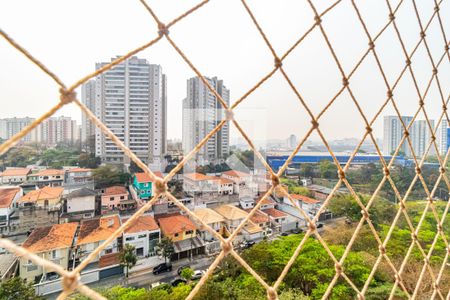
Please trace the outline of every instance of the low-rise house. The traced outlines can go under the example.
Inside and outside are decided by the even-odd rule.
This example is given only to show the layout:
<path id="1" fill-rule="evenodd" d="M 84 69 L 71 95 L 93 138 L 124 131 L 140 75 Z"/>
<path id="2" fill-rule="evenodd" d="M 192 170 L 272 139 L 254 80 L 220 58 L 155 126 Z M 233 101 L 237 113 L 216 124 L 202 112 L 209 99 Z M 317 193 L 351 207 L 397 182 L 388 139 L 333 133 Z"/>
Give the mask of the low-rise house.
<path id="1" fill-rule="evenodd" d="M 255 193 L 259 190 L 258 189 L 256 182 L 253 182 L 252 174 L 235 170 L 230 170 L 222 173 L 220 177 L 225 178 L 233 181 L 233 185 L 234 191 L 232 191 L 236 194 L 242 194 Z"/>
<path id="2" fill-rule="evenodd" d="M 229 179 L 220 177 L 214 176 L 205 175 L 200 173 L 189 173 L 184 175 L 183 182 L 183 186 L 184 190 L 189 192 L 206 193 L 211 193 L 221 195 L 229 195 L 233 194 L 233 181 Z"/>
<path id="3" fill-rule="evenodd" d="M 64 181 L 63 186 L 65 190 L 65 194 L 68 194 L 72 192 L 81 188 L 87 188 L 93 190 L 95 189 L 92 169 L 82 168 L 70 168 L 65 171 L 65 177 Z"/>
<path id="4" fill-rule="evenodd" d="M 11 216 L 14 212 L 17 206 L 17 201 L 21 198 L 22 194 L 22 189 L 19 187 L 12 187 L 10 188 L 0 188 L 0 225 L 1 227 L 9 225 Z"/>
<path id="5" fill-rule="evenodd" d="M 254 214 L 250 217 L 250 221 L 254 224 L 260 227 L 263 231 L 263 235 L 265 235 L 269 233 L 270 225 L 271 227 L 271 222 L 270 217 L 266 214 L 259 210 L 256 210 Z M 246 212 L 249 213 L 253 209 L 247 209 Z"/>
<path id="6" fill-rule="evenodd" d="M 229 233 L 233 233 L 234 231 L 239 225 L 246 217 L 248 215 L 244 210 L 237 208 L 237 207 L 230 204 L 225 204 L 227 205 L 222 205 L 218 207 L 214 208 L 214 210 L 224 218 L 225 226 L 226 228 Z"/>
<path id="7" fill-rule="evenodd" d="M 185 216 L 181 215 L 172 215 L 174 216 L 163 217 L 158 219 L 158 221 L 162 234 L 166 237 L 170 238 L 173 242 L 175 252 L 171 259 L 179 259 L 193 256 L 194 255 L 203 254 L 205 250 L 204 241 L 197 236 L 195 224 L 191 220 Z"/>
<path id="8" fill-rule="evenodd" d="M 66 223 L 64 224 L 57 224 L 50 226 L 38 228 L 34 230 L 23 244 L 22 246 L 29 251 L 60 266 L 65 269 L 68 269 L 72 254 L 72 248 L 78 225 L 77 223 Z M 38 283 L 50 279 L 48 275 L 55 275 L 53 271 L 46 270 L 43 266 L 35 264 L 30 260 L 24 257 L 20 258 L 20 267 L 19 271 L 20 277 L 31 283 Z"/>
<path id="9" fill-rule="evenodd" d="M 76 244 L 77 247 L 76 252 L 76 264 L 84 259 L 109 237 L 122 225 L 118 215 L 111 215 L 99 218 L 82 220 Z M 120 247 L 122 238 L 119 237 L 102 250 L 98 256 L 93 259 L 92 263 L 97 263 L 101 267 L 118 263 L 118 255 L 121 248 Z"/>
<path id="10" fill-rule="evenodd" d="M 88 188 L 82 188 L 73 191 L 64 197 L 66 198 L 64 208 L 64 216 L 71 220 L 79 220 L 87 218 L 92 218 L 95 216 L 96 204 L 96 198 L 97 194 L 95 191 Z"/>
<path id="11" fill-rule="evenodd" d="M 123 241 L 124 245 L 129 244 L 135 247 L 135 252 L 138 257 L 156 256 L 156 250 L 155 248 L 160 239 L 160 230 L 158 225 L 153 217 L 149 215 L 143 215 L 138 218 L 131 226 L 127 228 L 123 234 Z M 129 219 L 123 219 L 122 222 L 125 222 Z"/>
<path id="12" fill-rule="evenodd" d="M 55 187 L 45 186 L 41 188 L 30 192 L 21 197 L 18 201 L 19 206 L 25 207 L 28 206 L 43 208 L 50 210 L 59 210 L 61 207 L 61 200 L 64 188 L 60 187 Z"/>
<path id="13" fill-rule="evenodd" d="M 275 205 L 278 203 L 272 199 L 270 195 L 269 196 L 263 199 L 263 197 L 262 197 L 258 200 L 258 204 L 261 200 L 262 202 L 260 206 L 259 209 L 262 210 L 270 208 L 275 208 Z"/>
<path id="14" fill-rule="evenodd" d="M 240 207 L 243 209 L 253 208 L 255 204 L 255 200 L 251 197 L 242 197 L 244 198 L 240 198 L 239 201 Z"/>
<path id="15" fill-rule="evenodd" d="M 135 173 L 133 177 L 133 188 L 136 192 L 136 193 L 139 198 L 139 199 L 146 200 L 150 199 L 153 195 L 153 182 L 149 174 L 143 172 L 141 173 Z M 163 176 L 161 172 L 155 172 L 154 174 L 159 177 L 163 179 Z"/>
<path id="16" fill-rule="evenodd" d="M 295 200 L 296 200 L 298 204 L 309 216 L 314 217 L 320 208 L 321 204 L 322 203 L 318 200 L 313 199 L 309 197 L 297 194 L 291 194 L 291 197 Z M 286 197 L 282 200 L 286 203 L 291 203 L 289 199 Z"/>
<path id="17" fill-rule="evenodd" d="M 28 181 L 32 183 L 33 183 L 39 187 L 48 186 L 54 187 L 57 186 L 62 186 L 63 182 L 64 182 L 65 172 L 64 170 L 52 169 L 45 169 L 36 173 L 30 174 L 28 176 Z"/>
<path id="18" fill-rule="evenodd" d="M 31 169 L 29 168 L 7 168 L 1 173 L 0 174 L 0 184 L 19 184 L 23 183 L 27 180 L 27 176 L 31 173 Z"/>
<path id="19" fill-rule="evenodd" d="M 101 201 L 102 211 L 113 210 L 120 209 L 121 200 L 122 202 L 128 200 L 129 196 L 129 194 L 127 190 L 124 186 L 113 186 L 105 189 L 104 193 L 101 196 Z"/>
<path id="20" fill-rule="evenodd" d="M 215 232 L 222 233 L 222 225 L 225 221 L 224 217 L 212 209 L 208 208 L 198 208 L 193 211 L 198 218 L 203 222 L 210 226 Z M 216 238 L 197 220 L 193 219 L 194 223 L 197 225 L 198 231 L 200 235 L 204 241 L 212 241 Z"/>
<path id="21" fill-rule="evenodd" d="M 268 209 L 260 210 L 269 217 L 273 226 L 274 227 L 281 230 L 283 226 L 281 225 L 286 224 L 288 215 L 285 213 L 277 209 L 273 208 L 266 208 Z"/>

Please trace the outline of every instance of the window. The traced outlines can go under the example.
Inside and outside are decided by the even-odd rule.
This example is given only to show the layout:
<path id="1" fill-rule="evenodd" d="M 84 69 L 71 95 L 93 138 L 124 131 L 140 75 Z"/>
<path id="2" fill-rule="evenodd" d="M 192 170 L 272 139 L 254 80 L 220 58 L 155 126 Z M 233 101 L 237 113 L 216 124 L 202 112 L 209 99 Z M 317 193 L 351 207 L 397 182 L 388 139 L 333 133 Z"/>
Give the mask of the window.
<path id="1" fill-rule="evenodd" d="M 105 249 L 105 254 L 111 254 L 112 253 L 112 249 Z"/>
<path id="2" fill-rule="evenodd" d="M 145 238 L 148 236 L 145 234 L 140 234 L 142 235 L 138 235 L 138 238 Z"/>
<path id="3" fill-rule="evenodd" d="M 134 237 L 126 237 L 126 241 L 133 241 L 134 239 Z"/>
<path id="4" fill-rule="evenodd" d="M 177 233 L 175 233 L 174 236 L 177 237 L 180 235 Z"/>
<path id="5" fill-rule="evenodd" d="M 120 196 L 121 201 L 122 200 L 125 199 L 125 196 Z"/>
<path id="6" fill-rule="evenodd" d="M 110 197 L 110 201 L 114 201 L 114 197 Z"/>
<path id="7" fill-rule="evenodd" d="M 187 230 L 186 233 L 188 235 L 193 234 L 193 231 L 191 230 Z"/>
<path id="8" fill-rule="evenodd" d="M 51 255 L 52 259 L 53 259 L 57 258 L 57 250 L 52 250 Z"/>

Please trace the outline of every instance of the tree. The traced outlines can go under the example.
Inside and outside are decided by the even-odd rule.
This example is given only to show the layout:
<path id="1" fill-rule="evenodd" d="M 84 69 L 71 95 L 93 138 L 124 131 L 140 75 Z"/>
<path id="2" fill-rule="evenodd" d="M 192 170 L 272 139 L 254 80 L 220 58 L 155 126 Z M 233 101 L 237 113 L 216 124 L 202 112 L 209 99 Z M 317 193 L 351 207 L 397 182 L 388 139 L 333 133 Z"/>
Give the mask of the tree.
<path id="1" fill-rule="evenodd" d="M 135 248 L 134 246 L 126 243 L 120 253 L 119 257 L 121 265 L 125 267 L 126 269 L 126 277 L 128 277 L 129 269 L 130 269 L 135 266 L 135 265 L 137 261 L 137 257 L 135 253 Z"/>
<path id="2" fill-rule="evenodd" d="M 335 164 L 334 163 L 327 160 L 321 160 L 319 164 L 319 169 L 321 178 L 332 179 L 338 178 L 337 177 L 337 168 Z"/>
<path id="3" fill-rule="evenodd" d="M 95 155 L 96 154 L 83 152 L 83 153 L 80 154 L 78 158 L 78 163 L 79 167 L 84 168 L 93 168 L 91 169 L 97 168 L 100 164 L 100 158 L 95 156 Z"/>
<path id="4" fill-rule="evenodd" d="M 11 300 L 44 300 L 44 297 L 39 296 L 35 294 L 35 290 L 31 283 L 26 283 L 21 277 L 15 277 L 1 283 L 0 288 L 0 299 Z"/>
<path id="5" fill-rule="evenodd" d="M 195 271 L 190 268 L 183 268 L 182 272 L 181 272 L 180 276 L 187 281 L 190 281 L 191 280 L 194 273 L 194 272 Z"/>
<path id="6" fill-rule="evenodd" d="M 98 168 L 93 171 L 93 177 L 97 188 L 102 188 L 113 185 L 117 184 L 124 185 L 130 183 L 131 175 L 122 171 L 118 170 L 118 168 L 110 165 L 105 165 L 107 166 L 102 166 Z"/>
<path id="7" fill-rule="evenodd" d="M 166 263 L 167 261 L 167 259 L 171 257 L 174 254 L 175 250 L 172 241 L 169 237 L 164 237 L 158 242 L 157 247 L 157 251 L 158 255 L 163 256 L 165 260 Z"/>

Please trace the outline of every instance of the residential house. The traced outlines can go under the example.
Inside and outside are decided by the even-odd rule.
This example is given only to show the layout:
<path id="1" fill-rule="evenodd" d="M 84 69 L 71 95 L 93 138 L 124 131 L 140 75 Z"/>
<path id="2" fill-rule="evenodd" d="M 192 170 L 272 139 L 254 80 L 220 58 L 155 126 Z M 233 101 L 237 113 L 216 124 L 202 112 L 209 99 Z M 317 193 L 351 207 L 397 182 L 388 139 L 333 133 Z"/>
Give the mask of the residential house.
<path id="1" fill-rule="evenodd" d="M 136 192 L 136 193 L 139 198 L 139 199 L 146 200 L 150 199 L 152 197 L 153 193 L 152 186 L 153 188 L 153 182 L 149 174 L 147 173 L 141 172 L 143 173 L 135 173 L 133 177 L 133 188 Z M 161 172 L 155 172 L 155 175 L 161 178 L 163 178 L 163 176 Z"/>
<path id="2" fill-rule="evenodd" d="M 206 193 L 210 193 L 220 195 L 229 195 L 233 194 L 233 181 L 229 179 L 215 176 L 206 175 L 199 173 L 189 173 L 184 175 L 183 180 L 183 186 L 184 190 L 189 192 Z"/>
<path id="3" fill-rule="evenodd" d="M 62 186 L 63 182 L 64 182 L 65 172 L 64 170 L 52 169 L 45 169 L 35 173 L 29 174 L 27 180 L 31 183 L 33 183 L 39 187 L 48 186 L 54 187 L 58 186 Z"/>
<path id="4" fill-rule="evenodd" d="M 179 259 L 194 256 L 192 255 L 203 254 L 205 249 L 203 240 L 197 236 L 196 227 L 194 223 L 190 219 L 185 216 L 181 215 L 172 215 L 174 216 L 163 217 L 158 219 L 158 221 L 162 234 L 166 237 L 170 238 L 173 242 L 175 252 L 171 259 Z"/>
<path id="5" fill-rule="evenodd" d="M 250 195 L 257 193 L 258 189 L 257 185 L 254 181 L 253 183 L 252 175 L 249 173 L 239 171 L 235 170 L 230 170 L 222 173 L 220 177 L 225 178 L 233 181 L 233 189 L 234 189 L 233 193 L 243 195 L 243 194 Z"/>
<path id="6" fill-rule="evenodd" d="M 123 234 L 123 241 L 124 245 L 129 244 L 135 247 L 135 252 L 138 257 L 156 256 L 156 250 L 155 248 L 160 239 L 160 230 L 158 225 L 153 217 L 149 215 L 143 215 L 138 218 L 131 226 L 127 228 Z M 122 222 L 125 222 L 129 219 L 123 219 Z"/>
<path id="7" fill-rule="evenodd" d="M 63 186 L 65 190 L 63 193 L 68 194 L 72 192 L 81 188 L 87 188 L 93 190 L 95 188 L 92 169 L 82 168 L 70 168 L 65 171 L 65 177 L 64 181 Z"/>
<path id="8" fill-rule="evenodd" d="M 92 218 L 95 216 L 96 206 L 96 198 L 97 194 L 95 191 L 88 188 L 82 188 L 73 191 L 65 196 L 64 215 L 68 220 L 79 220 L 88 218 Z"/>
<path id="9" fill-rule="evenodd" d="M 21 187 L 12 187 L 10 188 L 0 188 L 0 226 L 8 226 L 10 222 L 10 217 L 14 212 L 17 206 L 17 202 L 23 194 Z"/>
<path id="10" fill-rule="evenodd" d="M 275 208 L 275 205 L 278 203 L 272 199 L 270 195 L 269 196 L 263 199 L 263 197 L 262 197 L 257 200 L 258 202 L 258 204 L 261 200 L 262 202 L 260 206 L 259 209 L 262 210 L 270 208 Z"/>
<path id="11" fill-rule="evenodd" d="M 272 229 L 273 227 L 276 231 L 280 231 L 284 233 L 286 226 L 284 225 L 288 223 L 288 214 L 279 210 L 275 208 L 267 208 L 265 209 L 260 211 L 265 214 L 269 217 L 269 218 L 272 224 Z"/>
<path id="12" fill-rule="evenodd" d="M 222 234 L 222 226 L 225 220 L 224 217 L 212 209 L 208 208 L 198 208 L 193 211 L 198 218 L 203 222 L 209 226 L 215 231 Z M 212 241 L 216 238 L 197 220 L 193 219 L 193 221 L 197 226 L 198 232 L 204 241 Z"/>
<path id="13" fill-rule="evenodd" d="M 312 184 L 307 187 L 310 191 L 315 199 L 317 199 L 321 201 L 325 201 L 330 194 L 332 193 L 332 189 L 323 186 L 317 185 Z"/>
<path id="14" fill-rule="evenodd" d="M 225 221 L 225 227 L 229 233 L 233 233 L 237 228 L 244 220 L 248 214 L 247 212 L 237 207 L 230 204 L 227 204 L 214 208 L 215 211 L 224 217 Z M 262 238 L 264 234 L 264 230 L 258 226 L 254 224 L 250 219 L 243 228 L 241 233 L 246 240 L 256 240 Z"/>
<path id="15" fill-rule="evenodd" d="M 119 209 L 121 205 L 121 202 L 128 200 L 129 196 L 129 194 L 125 186 L 113 186 L 105 189 L 104 193 L 101 196 L 101 201 L 102 211 L 113 210 Z"/>
<path id="16" fill-rule="evenodd" d="M 29 251 L 60 266 L 67 270 L 72 256 L 72 248 L 78 225 L 78 223 L 66 223 L 64 224 L 56 224 L 51 226 L 41 227 L 34 230 L 23 244 L 22 246 Z M 37 283 L 49 280 L 56 275 L 53 271 L 47 270 L 42 266 L 35 263 L 25 257 L 21 257 L 19 271 L 20 277 L 31 283 Z"/>
<path id="17" fill-rule="evenodd" d="M 24 207 L 29 206 L 41 208 L 45 208 L 48 210 L 60 210 L 61 206 L 61 199 L 63 192 L 64 188 L 58 187 L 45 186 L 41 188 L 28 193 L 23 196 L 18 200 L 19 206 Z"/>
<path id="18" fill-rule="evenodd" d="M 103 216 L 99 218 L 82 220 L 76 244 L 77 248 L 76 253 L 76 264 L 80 262 L 84 259 L 117 230 L 122 225 L 118 215 L 111 215 L 109 216 Z M 118 255 L 121 249 L 122 237 L 117 238 L 104 249 L 93 259 L 92 263 L 98 263 L 99 268 L 114 264 L 119 264 Z"/>
<path id="19" fill-rule="evenodd" d="M 310 217 L 314 217 L 317 213 L 320 208 L 321 204 L 320 200 L 313 199 L 309 197 L 297 194 L 291 194 L 291 197 L 295 200 L 296 200 L 298 204 Z M 291 203 L 289 199 L 286 196 L 283 200 L 283 202 L 287 203 Z"/>
<path id="20" fill-rule="evenodd" d="M 255 204 L 255 200 L 251 197 L 242 197 L 244 198 L 240 198 L 239 201 L 240 207 L 243 209 L 253 208 Z"/>
<path id="21" fill-rule="evenodd" d="M 271 228 L 271 221 L 269 216 L 261 211 L 262 210 L 256 210 L 254 214 L 250 217 L 250 221 L 254 224 L 260 227 L 263 231 L 263 235 L 266 235 L 271 233 L 270 226 Z M 245 210 L 248 214 L 253 209 L 247 209 Z"/>
<path id="22" fill-rule="evenodd" d="M 7 168 L 1 173 L 0 174 L 0 184 L 19 184 L 24 183 L 27 179 L 27 175 L 31 173 L 31 169 L 27 168 Z"/>

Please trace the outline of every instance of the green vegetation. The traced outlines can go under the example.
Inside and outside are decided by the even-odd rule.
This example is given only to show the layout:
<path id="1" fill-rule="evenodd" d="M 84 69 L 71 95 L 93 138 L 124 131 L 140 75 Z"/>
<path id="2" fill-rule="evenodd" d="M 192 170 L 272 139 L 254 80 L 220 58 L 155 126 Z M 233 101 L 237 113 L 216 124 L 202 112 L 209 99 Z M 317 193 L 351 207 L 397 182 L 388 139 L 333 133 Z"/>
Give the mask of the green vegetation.
<path id="1" fill-rule="evenodd" d="M 120 263 L 121 265 L 125 267 L 126 271 L 126 277 L 128 277 L 129 270 L 136 265 L 137 259 L 137 257 L 135 253 L 135 247 L 129 244 L 125 244 L 119 255 Z"/>
<path id="2" fill-rule="evenodd" d="M 165 260 L 166 263 L 168 258 L 169 259 L 174 254 L 175 250 L 171 239 L 167 237 L 164 237 L 158 242 L 157 247 L 157 251 L 158 255 L 163 256 Z"/>
<path id="3" fill-rule="evenodd" d="M 159 286 L 150 290 L 142 288 L 137 289 L 133 288 L 129 288 L 120 286 L 115 286 L 111 288 L 96 290 L 105 297 L 110 300 L 184 300 L 189 294 L 192 288 L 190 285 L 180 284 L 176 287 L 172 287 L 167 284 L 163 284 Z M 76 300 L 90 300 L 90 298 L 78 294 L 75 295 L 70 298 Z"/>
<path id="4" fill-rule="evenodd" d="M 311 196 L 311 193 L 306 187 L 300 186 L 298 182 L 292 179 L 285 178 L 281 178 L 280 182 L 288 187 L 288 192 L 291 194 L 298 194 L 306 196 Z"/>
<path id="5" fill-rule="evenodd" d="M 184 268 L 181 273 L 180 276 L 184 279 L 188 281 L 190 281 L 191 280 L 193 275 L 194 275 L 194 270 L 193 270 L 190 268 Z"/>
<path id="6" fill-rule="evenodd" d="M 95 182 L 96 188 L 102 188 L 114 185 L 124 185 L 130 183 L 131 179 L 131 175 L 120 170 L 116 167 L 109 165 L 105 165 L 107 166 L 102 166 L 94 170 L 93 171 L 93 177 Z"/>
<path id="7" fill-rule="evenodd" d="M 35 290 L 31 283 L 27 284 L 24 280 L 19 277 L 15 277 L 1 283 L 0 286 L 0 299 L 9 300 L 44 300 L 44 297 L 38 296 L 35 294 Z"/>

